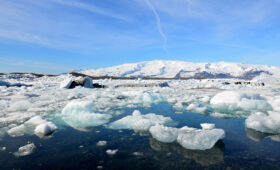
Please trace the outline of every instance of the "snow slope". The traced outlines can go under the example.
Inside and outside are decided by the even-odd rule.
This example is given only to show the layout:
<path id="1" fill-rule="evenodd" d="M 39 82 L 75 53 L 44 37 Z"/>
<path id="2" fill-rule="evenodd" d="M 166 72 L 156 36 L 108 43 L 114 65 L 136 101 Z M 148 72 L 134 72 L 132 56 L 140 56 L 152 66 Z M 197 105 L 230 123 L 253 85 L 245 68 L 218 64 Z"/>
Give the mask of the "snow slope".
<path id="1" fill-rule="evenodd" d="M 84 70 L 80 71 L 81 73 L 93 76 L 105 76 L 128 77 L 153 77 L 176 78 L 231 78 L 248 79 L 252 79 L 258 77 L 264 78 L 271 77 L 280 77 L 280 67 L 261 65 L 252 65 L 237 63 L 228 63 L 224 62 L 212 63 L 195 63 L 179 61 L 174 61 L 157 60 L 153 61 L 148 61 L 136 63 L 129 64 L 125 64 L 117 66 L 105 68 Z"/>

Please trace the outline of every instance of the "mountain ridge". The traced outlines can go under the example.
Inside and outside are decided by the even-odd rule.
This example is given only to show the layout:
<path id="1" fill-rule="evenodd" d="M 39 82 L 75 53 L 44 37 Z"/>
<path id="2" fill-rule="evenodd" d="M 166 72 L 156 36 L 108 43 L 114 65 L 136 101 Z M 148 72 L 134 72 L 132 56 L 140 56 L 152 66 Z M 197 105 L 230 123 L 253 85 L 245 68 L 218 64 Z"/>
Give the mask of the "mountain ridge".
<path id="1" fill-rule="evenodd" d="M 124 77 L 134 77 L 165 78 L 228 78 L 249 79 L 253 79 L 257 77 L 280 77 L 280 67 L 264 65 L 257 65 L 238 63 L 221 62 L 211 63 L 195 63 L 182 61 L 162 60 L 154 60 L 152 61 L 146 61 L 135 63 L 131 63 L 119 65 L 111 67 L 102 68 L 96 69 L 92 69 L 82 70 L 78 72 L 80 73 L 92 76 L 101 76 Z"/>

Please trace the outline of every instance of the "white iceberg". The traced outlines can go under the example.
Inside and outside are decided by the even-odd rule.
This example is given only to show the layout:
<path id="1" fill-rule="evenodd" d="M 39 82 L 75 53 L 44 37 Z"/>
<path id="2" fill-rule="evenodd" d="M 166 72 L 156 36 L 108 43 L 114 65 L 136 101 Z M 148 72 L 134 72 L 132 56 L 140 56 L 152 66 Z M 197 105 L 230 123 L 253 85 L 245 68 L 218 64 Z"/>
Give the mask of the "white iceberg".
<path id="1" fill-rule="evenodd" d="M 94 113 L 93 108 L 93 103 L 88 101 L 74 101 L 69 103 L 63 108 L 62 113 L 62 117 L 65 122 L 72 127 L 79 130 L 85 131 L 88 129 L 86 128 L 102 125 L 108 122 L 112 117 L 112 116 L 108 114 L 104 114 Z"/>

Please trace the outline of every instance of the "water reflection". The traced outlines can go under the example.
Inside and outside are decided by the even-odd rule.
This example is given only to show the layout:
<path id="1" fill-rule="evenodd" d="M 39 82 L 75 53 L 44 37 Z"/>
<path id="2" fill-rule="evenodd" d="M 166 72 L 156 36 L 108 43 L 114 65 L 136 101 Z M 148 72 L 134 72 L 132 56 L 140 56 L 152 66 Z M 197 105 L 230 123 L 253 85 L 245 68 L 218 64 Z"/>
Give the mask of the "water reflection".
<path id="1" fill-rule="evenodd" d="M 265 138 L 269 137 L 271 140 L 280 142 L 280 134 L 275 135 L 275 134 L 264 133 L 262 132 L 256 131 L 252 129 L 248 128 L 245 128 L 246 133 L 249 138 L 254 141 L 258 142 Z"/>
<path id="2" fill-rule="evenodd" d="M 213 148 L 206 150 L 189 150 L 184 148 L 178 144 L 177 143 L 173 143 L 169 144 L 160 142 L 154 139 L 155 138 L 150 138 L 149 141 L 151 148 L 157 151 L 176 152 L 184 156 L 185 158 L 194 160 L 199 164 L 203 166 L 207 166 L 223 162 L 224 158 L 225 145 L 224 144 L 221 140 L 218 141 Z"/>

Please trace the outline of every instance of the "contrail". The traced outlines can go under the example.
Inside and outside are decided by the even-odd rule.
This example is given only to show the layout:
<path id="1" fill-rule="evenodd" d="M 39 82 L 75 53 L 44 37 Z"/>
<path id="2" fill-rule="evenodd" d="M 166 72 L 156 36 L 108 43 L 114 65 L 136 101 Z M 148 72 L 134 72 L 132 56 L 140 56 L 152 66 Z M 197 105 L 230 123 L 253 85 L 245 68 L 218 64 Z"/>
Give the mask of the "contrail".
<path id="1" fill-rule="evenodd" d="M 166 51 L 164 52 L 168 52 L 167 47 L 167 38 L 163 31 L 162 31 L 160 18 L 158 14 L 153 6 L 150 2 L 150 0 L 146 0 L 146 2 L 149 7 L 153 12 L 155 16 L 157 23 L 157 28 L 160 34 L 164 40 L 163 49 Z"/>

